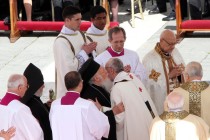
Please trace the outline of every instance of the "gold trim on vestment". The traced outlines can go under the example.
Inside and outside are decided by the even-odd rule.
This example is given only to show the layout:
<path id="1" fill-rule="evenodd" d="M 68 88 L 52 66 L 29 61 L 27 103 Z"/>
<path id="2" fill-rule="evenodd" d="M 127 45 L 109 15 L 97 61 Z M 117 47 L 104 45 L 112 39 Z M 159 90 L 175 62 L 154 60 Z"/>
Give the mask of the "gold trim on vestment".
<path id="1" fill-rule="evenodd" d="M 166 123 L 165 126 L 165 140 L 176 140 L 176 130 L 175 125 L 176 121 L 177 121 L 181 120 L 185 118 L 190 114 L 186 111 L 172 112 L 167 112 L 165 111 L 164 113 L 160 115 L 160 118 Z"/>
<path id="2" fill-rule="evenodd" d="M 189 92 L 189 113 L 201 117 L 201 92 L 206 89 L 209 85 L 207 82 L 203 81 L 197 81 L 193 82 L 189 82 L 185 83 L 180 87 Z"/>

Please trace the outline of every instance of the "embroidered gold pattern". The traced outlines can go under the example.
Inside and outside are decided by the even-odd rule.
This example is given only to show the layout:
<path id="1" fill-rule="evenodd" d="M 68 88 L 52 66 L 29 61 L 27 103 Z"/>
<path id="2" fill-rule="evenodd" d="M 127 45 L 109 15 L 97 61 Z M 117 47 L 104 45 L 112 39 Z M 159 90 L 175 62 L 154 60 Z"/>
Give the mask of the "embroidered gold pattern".
<path id="1" fill-rule="evenodd" d="M 203 81 L 197 81 L 199 82 L 195 81 L 197 82 L 188 82 L 182 85 L 181 88 L 182 88 L 187 91 L 189 92 L 189 113 L 196 115 L 201 117 L 201 92 L 206 89 L 209 85 L 207 82 Z"/>
<path id="2" fill-rule="evenodd" d="M 152 68 L 151 75 L 150 73 L 149 78 L 155 80 L 153 81 L 157 82 L 158 78 L 159 77 L 161 73 L 157 72 L 153 69 Z"/>
<path id="3" fill-rule="evenodd" d="M 178 112 L 164 112 L 164 113 L 160 115 L 160 118 L 166 123 L 165 130 L 165 140 L 176 140 L 176 130 L 175 125 L 176 121 L 183 119 L 189 115 L 190 114 L 186 111 L 182 111 Z"/>

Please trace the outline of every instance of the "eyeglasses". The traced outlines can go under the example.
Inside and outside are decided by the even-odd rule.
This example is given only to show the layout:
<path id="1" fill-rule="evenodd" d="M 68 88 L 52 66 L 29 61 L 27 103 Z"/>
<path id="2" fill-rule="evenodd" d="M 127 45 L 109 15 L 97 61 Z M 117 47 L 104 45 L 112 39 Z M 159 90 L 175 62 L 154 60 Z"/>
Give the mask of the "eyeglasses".
<path id="1" fill-rule="evenodd" d="M 163 39 L 169 46 L 173 46 L 177 44 L 177 42 L 173 43 L 170 43 L 164 39 Z"/>

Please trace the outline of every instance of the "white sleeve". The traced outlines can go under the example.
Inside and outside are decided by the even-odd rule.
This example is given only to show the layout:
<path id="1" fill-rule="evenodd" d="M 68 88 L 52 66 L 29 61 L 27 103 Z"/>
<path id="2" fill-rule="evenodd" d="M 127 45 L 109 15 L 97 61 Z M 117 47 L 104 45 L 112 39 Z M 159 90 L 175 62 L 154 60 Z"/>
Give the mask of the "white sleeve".
<path id="1" fill-rule="evenodd" d="M 140 59 L 136 53 L 135 52 L 136 55 L 135 60 L 136 58 L 135 63 L 135 68 L 133 73 L 139 78 L 142 82 L 143 83 L 145 84 L 148 78 L 147 75 L 146 70 L 144 66 L 141 62 Z"/>
<path id="2" fill-rule="evenodd" d="M 19 112 L 18 110 L 14 116 L 12 123 L 13 124 L 11 125 L 16 127 L 16 134 L 21 136 L 23 138 L 27 140 L 44 140 L 43 133 L 43 132 L 38 122 L 33 116 L 30 111 L 29 108 L 24 108 L 22 107 Z"/>
<path id="3" fill-rule="evenodd" d="M 87 123 L 91 134 L 97 138 L 97 139 L 101 139 L 103 137 L 108 138 L 110 126 L 109 123 L 107 116 L 105 115 L 97 109 L 97 107 L 92 103 L 91 102 L 88 109 L 87 118 Z"/>

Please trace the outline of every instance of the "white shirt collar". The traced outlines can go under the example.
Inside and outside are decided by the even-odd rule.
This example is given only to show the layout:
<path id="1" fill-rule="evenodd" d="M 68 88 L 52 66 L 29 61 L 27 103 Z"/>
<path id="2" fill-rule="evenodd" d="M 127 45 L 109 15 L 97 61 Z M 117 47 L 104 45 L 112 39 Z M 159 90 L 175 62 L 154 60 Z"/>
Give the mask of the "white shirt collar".
<path id="1" fill-rule="evenodd" d="M 111 45 L 111 47 L 112 51 L 118 54 L 119 54 L 123 51 L 119 52 L 115 51 L 112 47 Z"/>
<path id="2" fill-rule="evenodd" d="M 105 34 L 107 30 L 105 29 L 101 30 L 97 28 L 92 24 L 94 23 L 91 23 L 91 27 L 88 29 L 87 33 L 94 34 Z"/>
<path id="3" fill-rule="evenodd" d="M 68 28 L 67 28 L 64 24 L 61 31 L 61 33 L 66 34 L 77 34 L 78 32 L 79 31 L 74 31 Z"/>

